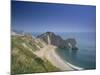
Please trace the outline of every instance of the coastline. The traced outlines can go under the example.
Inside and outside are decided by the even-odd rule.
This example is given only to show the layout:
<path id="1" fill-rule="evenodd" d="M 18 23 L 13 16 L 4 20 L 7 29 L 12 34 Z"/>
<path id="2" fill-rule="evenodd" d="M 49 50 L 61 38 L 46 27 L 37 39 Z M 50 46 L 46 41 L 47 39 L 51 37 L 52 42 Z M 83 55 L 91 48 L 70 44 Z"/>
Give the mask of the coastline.
<path id="1" fill-rule="evenodd" d="M 58 54 L 57 50 L 55 50 L 55 54 L 59 57 L 61 58 L 61 61 L 62 59 L 64 63 L 65 63 L 75 70 L 83 70 L 85 69 L 74 65 L 66 60 L 64 60 L 60 54 Z"/>
<path id="2" fill-rule="evenodd" d="M 60 55 L 57 54 L 56 49 L 52 49 L 54 50 L 50 50 L 46 58 L 54 65 L 59 68 L 63 71 L 64 71 L 68 70 L 66 71 L 79 70 L 83 70 L 83 68 L 78 67 L 72 64 L 71 64 L 68 62 L 62 59 Z"/>
<path id="3" fill-rule="evenodd" d="M 60 55 L 58 53 L 57 55 L 56 48 L 57 47 L 50 45 L 47 46 L 39 51 L 38 51 L 34 53 L 40 57 L 40 58 L 45 59 L 46 59 L 51 62 L 54 66 L 58 68 L 62 71 L 68 71 L 79 70 L 83 70 L 83 68 L 78 67 L 72 64 L 71 64 L 68 62 L 62 59 Z"/>

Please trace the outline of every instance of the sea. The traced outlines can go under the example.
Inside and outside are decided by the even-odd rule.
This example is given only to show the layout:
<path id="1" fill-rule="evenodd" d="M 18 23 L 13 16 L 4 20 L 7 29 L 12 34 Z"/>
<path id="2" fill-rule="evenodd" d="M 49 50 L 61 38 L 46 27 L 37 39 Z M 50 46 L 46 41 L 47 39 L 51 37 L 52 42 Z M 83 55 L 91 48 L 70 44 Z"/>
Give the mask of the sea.
<path id="1" fill-rule="evenodd" d="M 61 49 L 57 49 L 56 51 L 59 56 L 64 60 L 67 62 L 69 62 L 71 64 L 84 69 L 84 70 L 87 69 L 85 70 L 90 69 L 96 69 L 96 32 L 56 32 L 54 33 L 60 36 L 65 40 L 69 38 L 74 38 L 76 41 L 77 42 L 76 46 L 78 47 L 78 50 L 73 50 L 63 49 L 65 48 Z M 36 36 L 42 34 L 40 33 L 35 33 L 32 35 Z"/>
<path id="2" fill-rule="evenodd" d="M 71 38 L 75 38 L 75 39 L 77 43 L 77 45 L 76 46 L 80 49 L 78 50 L 72 50 L 62 49 L 58 49 L 57 52 L 62 58 L 63 59 L 70 63 L 71 64 L 72 64 L 78 67 L 85 69 L 95 69 L 96 67 L 96 33 L 94 32 L 71 32 L 69 33 L 56 33 L 59 35 L 64 39 Z"/>

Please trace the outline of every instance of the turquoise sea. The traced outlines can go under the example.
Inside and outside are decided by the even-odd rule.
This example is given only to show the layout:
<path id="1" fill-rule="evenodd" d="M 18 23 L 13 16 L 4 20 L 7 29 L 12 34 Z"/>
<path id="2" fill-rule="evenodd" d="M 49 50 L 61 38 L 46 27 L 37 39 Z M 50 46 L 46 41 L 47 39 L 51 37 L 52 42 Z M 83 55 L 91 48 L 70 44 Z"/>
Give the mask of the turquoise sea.
<path id="1" fill-rule="evenodd" d="M 73 32 L 69 33 L 56 33 L 59 35 L 64 39 L 69 38 L 75 38 L 77 42 L 77 48 L 78 46 L 79 50 L 70 50 L 62 49 L 58 49 L 57 52 L 61 57 L 63 59 L 74 65 L 78 67 L 80 67 L 84 69 L 95 69 L 96 67 L 96 33 L 94 32 L 82 32 L 78 33 L 80 32 L 72 33 Z"/>
<path id="2" fill-rule="evenodd" d="M 60 49 L 57 50 L 58 55 L 63 59 L 71 64 L 84 69 L 95 69 L 96 67 L 96 33 L 94 32 L 56 32 L 55 34 L 59 35 L 64 39 L 71 38 L 75 38 L 77 42 L 77 45 L 76 46 L 80 49 L 78 50 L 74 50 Z M 34 36 L 40 35 L 42 33 L 33 33 Z"/>

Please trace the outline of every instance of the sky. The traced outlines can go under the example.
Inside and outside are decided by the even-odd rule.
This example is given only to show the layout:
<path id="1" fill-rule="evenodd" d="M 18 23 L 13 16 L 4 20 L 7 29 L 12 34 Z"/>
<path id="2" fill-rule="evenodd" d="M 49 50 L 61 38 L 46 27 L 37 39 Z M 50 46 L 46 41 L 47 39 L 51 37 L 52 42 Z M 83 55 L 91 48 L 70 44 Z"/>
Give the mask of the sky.
<path id="1" fill-rule="evenodd" d="M 12 1 L 11 10 L 11 25 L 12 29 L 28 32 L 45 32 L 49 31 L 54 32 L 95 32 L 96 24 L 96 7 L 94 6 L 79 5 L 63 4 L 47 3 L 31 2 L 16 1 Z"/>

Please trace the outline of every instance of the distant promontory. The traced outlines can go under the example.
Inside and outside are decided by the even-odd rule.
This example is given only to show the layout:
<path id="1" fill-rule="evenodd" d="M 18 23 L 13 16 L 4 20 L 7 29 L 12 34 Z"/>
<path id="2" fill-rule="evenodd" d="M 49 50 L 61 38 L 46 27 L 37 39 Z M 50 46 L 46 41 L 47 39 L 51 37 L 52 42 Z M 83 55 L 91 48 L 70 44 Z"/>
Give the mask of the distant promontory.
<path id="1" fill-rule="evenodd" d="M 49 44 L 56 46 L 60 48 L 65 48 L 74 50 L 78 50 L 78 48 L 76 46 L 77 43 L 75 39 L 73 38 L 69 38 L 65 40 L 60 36 L 55 34 L 56 33 L 50 32 L 48 32 L 44 33 L 36 37 L 42 40 L 46 43 Z"/>

